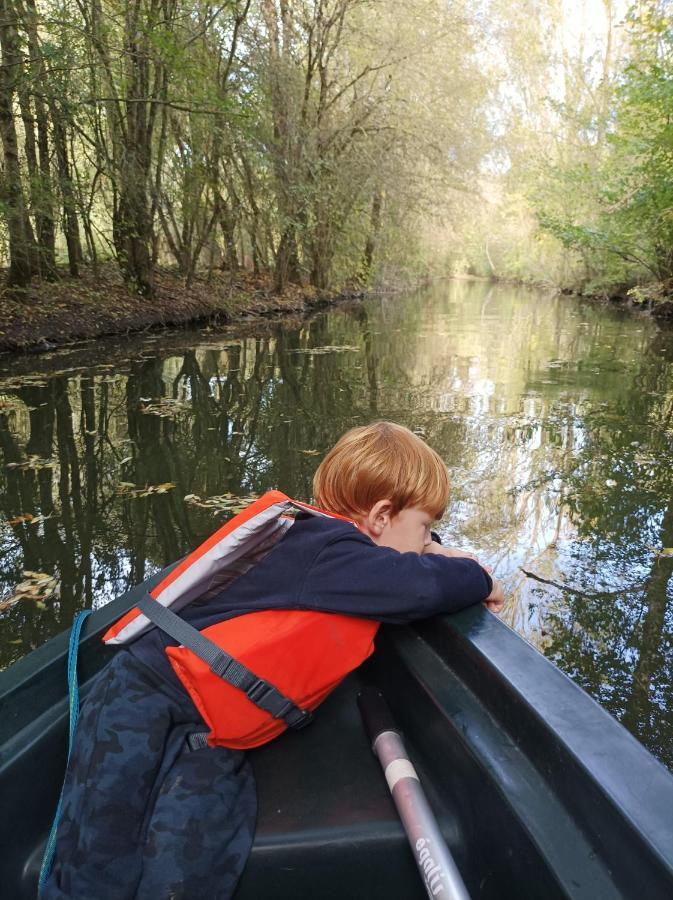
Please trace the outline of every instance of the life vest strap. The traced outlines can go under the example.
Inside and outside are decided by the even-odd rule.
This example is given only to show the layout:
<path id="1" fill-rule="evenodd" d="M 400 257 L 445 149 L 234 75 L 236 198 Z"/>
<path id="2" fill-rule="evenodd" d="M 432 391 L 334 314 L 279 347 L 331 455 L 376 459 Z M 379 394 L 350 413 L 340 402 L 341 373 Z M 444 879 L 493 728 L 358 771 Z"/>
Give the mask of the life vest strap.
<path id="1" fill-rule="evenodd" d="M 289 727 L 299 731 L 312 720 L 312 712 L 298 708 L 293 701 L 285 696 L 274 686 L 258 676 L 184 620 L 150 596 L 146 594 L 136 605 L 141 612 L 156 625 L 204 661 L 213 672 L 234 687 L 244 692 L 251 702 L 275 718 L 283 719 Z"/>

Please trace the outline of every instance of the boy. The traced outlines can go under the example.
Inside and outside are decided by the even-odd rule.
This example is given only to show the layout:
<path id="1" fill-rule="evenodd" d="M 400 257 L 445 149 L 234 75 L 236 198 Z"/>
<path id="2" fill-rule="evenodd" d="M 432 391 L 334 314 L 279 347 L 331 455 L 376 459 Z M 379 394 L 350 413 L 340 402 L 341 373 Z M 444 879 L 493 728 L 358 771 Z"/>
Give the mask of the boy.
<path id="1" fill-rule="evenodd" d="M 177 643 L 156 627 L 119 653 L 96 679 L 80 719 L 66 779 L 54 867 L 41 896 L 77 900 L 179 900 L 208 900 L 232 896 L 253 840 L 256 808 L 255 782 L 243 753 L 219 747 L 190 750 L 186 738 L 204 724 L 169 663 L 164 649 Z M 457 610 L 481 601 L 497 612 L 504 602 L 500 587 L 474 559 L 433 542 L 429 526 L 445 512 L 449 491 L 447 471 L 439 456 L 419 438 L 401 426 L 382 422 L 350 430 L 321 462 L 313 483 L 317 507 L 353 519 L 360 528 L 338 519 L 301 515 L 268 555 L 218 595 L 186 606 L 180 616 L 199 630 L 253 610 L 299 609 L 352 615 L 395 624 Z"/>

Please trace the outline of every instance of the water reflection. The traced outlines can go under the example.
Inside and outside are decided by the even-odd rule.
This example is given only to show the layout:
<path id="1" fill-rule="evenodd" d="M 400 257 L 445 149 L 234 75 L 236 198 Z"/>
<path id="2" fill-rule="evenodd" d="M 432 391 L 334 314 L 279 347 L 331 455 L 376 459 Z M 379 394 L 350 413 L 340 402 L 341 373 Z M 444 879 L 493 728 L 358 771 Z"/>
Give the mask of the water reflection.
<path id="1" fill-rule="evenodd" d="M 648 321 L 512 287 L 454 283 L 403 298 L 376 299 L 354 309 L 331 311 L 307 322 L 257 326 L 247 333 L 162 335 L 131 345 L 98 344 L 96 365 L 84 350 L 42 359 L 7 361 L 0 378 L 1 513 L 0 652 L 6 665 L 69 624 L 75 609 L 103 603 L 196 545 L 223 519 L 183 498 L 257 494 L 273 487 L 306 498 L 318 459 L 348 426 L 381 417 L 399 421 L 422 433 L 447 461 L 455 490 L 442 528 L 448 540 L 473 549 L 497 568 L 511 592 L 504 618 L 602 702 L 668 764 L 673 766 L 672 675 L 673 557 L 654 552 L 673 545 L 673 337 Z M 10 603 L 25 571 L 58 576 L 59 597 L 27 593 Z"/>

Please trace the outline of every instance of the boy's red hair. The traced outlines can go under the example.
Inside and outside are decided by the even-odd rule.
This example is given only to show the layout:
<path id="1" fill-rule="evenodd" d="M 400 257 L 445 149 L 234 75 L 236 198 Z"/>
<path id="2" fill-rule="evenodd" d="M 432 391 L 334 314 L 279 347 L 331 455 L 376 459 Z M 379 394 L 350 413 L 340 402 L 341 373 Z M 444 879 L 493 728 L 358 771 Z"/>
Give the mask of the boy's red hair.
<path id="1" fill-rule="evenodd" d="M 393 516 L 406 507 L 419 507 L 435 518 L 441 518 L 448 502 L 449 494 L 449 482 L 446 467 L 439 455 L 420 438 L 405 427 L 389 422 L 377 422 L 369 425 L 353 428 L 343 435 L 323 460 L 314 476 L 313 489 L 316 504 L 325 510 L 357 519 L 366 514 L 376 502 L 386 499 L 393 503 Z"/>

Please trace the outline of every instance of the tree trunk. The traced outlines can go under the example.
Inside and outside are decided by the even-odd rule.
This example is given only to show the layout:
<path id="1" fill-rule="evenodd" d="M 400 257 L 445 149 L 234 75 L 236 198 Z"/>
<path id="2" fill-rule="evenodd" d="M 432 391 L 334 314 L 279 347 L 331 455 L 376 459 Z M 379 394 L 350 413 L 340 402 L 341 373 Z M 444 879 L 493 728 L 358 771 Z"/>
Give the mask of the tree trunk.
<path id="1" fill-rule="evenodd" d="M 319 218 L 313 229 L 312 240 L 312 259 L 311 282 L 318 290 L 327 290 L 329 283 L 329 275 L 333 253 L 330 226 L 327 218 L 330 213 L 322 208 L 319 212 Z"/>
<path id="2" fill-rule="evenodd" d="M 235 221 L 233 211 L 230 204 L 226 203 L 222 198 L 218 198 L 220 207 L 219 220 L 225 247 L 225 254 L 227 270 L 234 274 L 238 269 L 238 258 L 235 237 Z"/>
<path id="3" fill-rule="evenodd" d="M 24 287 L 29 284 L 33 271 L 34 239 L 29 219 L 22 185 L 17 136 L 13 112 L 13 104 L 17 83 L 23 76 L 16 23 L 16 14 L 10 0 L 0 0 L 0 48 L 2 52 L 2 63 L 0 67 L 0 139 L 3 147 L 5 168 L 3 191 L 6 208 L 10 261 L 7 283 L 14 287 Z"/>
<path id="4" fill-rule="evenodd" d="M 364 248 L 363 259 L 364 281 L 368 281 L 372 271 L 374 255 L 380 231 L 382 204 L 382 195 L 381 191 L 377 189 L 373 194 L 370 218 L 370 227 Z"/>
<path id="5" fill-rule="evenodd" d="M 66 134 L 62 119 L 52 105 L 52 120 L 54 140 L 63 204 L 64 219 L 63 226 L 67 249 L 70 275 L 76 278 L 79 274 L 79 267 L 82 257 L 82 253 L 76 204 L 75 194 L 67 148 Z"/>
<path id="6" fill-rule="evenodd" d="M 118 186 L 118 200 L 113 216 L 113 238 L 118 259 L 125 280 L 144 296 L 153 295 L 152 224 L 150 190 L 152 155 L 152 140 L 157 107 L 163 84 L 163 65 L 153 55 L 156 50 L 154 41 L 159 39 L 154 32 L 160 12 L 158 0 L 151 0 L 148 10 L 141 0 L 128 0 L 125 21 L 125 127 L 116 119 L 118 134 L 116 163 Z M 166 8 L 162 25 L 167 28 L 172 12 Z"/>
<path id="7" fill-rule="evenodd" d="M 283 231 L 276 256 L 274 279 L 274 286 L 277 293 L 281 293 L 290 281 L 299 282 L 299 266 L 298 253 L 294 228 L 290 225 Z"/>
<path id="8" fill-rule="evenodd" d="M 51 174 L 47 111 L 45 102 L 40 92 L 40 87 L 45 81 L 47 75 L 43 61 L 43 51 L 40 44 L 37 23 L 37 13 L 34 0 L 27 0 L 26 6 L 21 8 L 24 27 L 28 37 L 28 46 L 30 81 L 30 90 L 20 91 L 20 99 L 26 134 L 26 154 L 31 182 L 31 200 L 37 231 L 39 275 L 52 279 L 56 273 L 54 207 L 54 198 Z M 37 159 L 35 153 L 34 124 L 37 128 Z M 35 115 L 33 119 L 30 94 L 33 94 Z M 29 156 L 29 143 L 32 150 Z"/>

